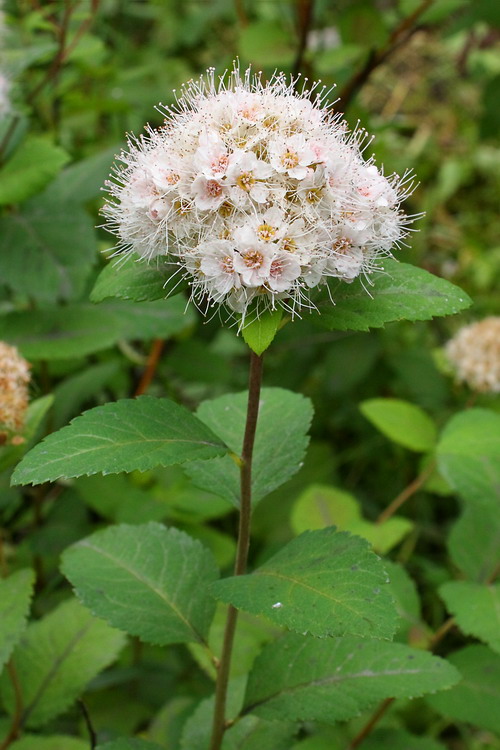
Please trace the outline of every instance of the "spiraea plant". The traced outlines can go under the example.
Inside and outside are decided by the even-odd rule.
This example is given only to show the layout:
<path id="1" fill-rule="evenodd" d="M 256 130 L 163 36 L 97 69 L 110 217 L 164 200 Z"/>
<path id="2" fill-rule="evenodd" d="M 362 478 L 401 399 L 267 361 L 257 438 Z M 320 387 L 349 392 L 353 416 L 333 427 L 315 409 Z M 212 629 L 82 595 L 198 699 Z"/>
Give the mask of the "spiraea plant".
<path id="1" fill-rule="evenodd" d="M 464 541 L 477 521 L 477 504 L 487 519 L 484 541 L 493 551 L 499 523 L 494 520 L 494 476 L 481 468 L 494 464 L 488 447 L 464 457 L 462 447 L 499 418 L 491 412 L 475 409 L 451 419 L 440 434 L 434 420 L 419 407 L 394 398 L 370 399 L 361 404 L 362 414 L 399 448 L 422 454 L 422 471 L 374 523 L 363 517 L 355 497 L 312 477 L 309 488 L 294 500 L 290 524 L 294 538 L 252 552 L 253 514 L 260 501 L 275 502 L 273 493 L 300 471 L 306 457 L 313 411 L 311 399 L 280 387 L 262 387 L 264 352 L 303 316 L 325 331 L 362 332 L 402 320 L 421 321 L 458 312 L 471 304 L 466 294 L 449 282 L 399 260 L 412 219 L 400 206 L 411 187 L 410 175 L 387 177 L 366 152 L 371 140 L 357 127 L 352 132 L 332 107 L 320 85 L 303 86 L 279 73 L 270 82 L 235 69 L 218 79 L 213 72 L 187 84 L 173 109 L 162 107 L 164 125 L 130 141 L 107 184 L 106 225 L 119 239 L 113 256 L 98 277 L 90 297 L 109 317 L 109 338 L 132 357 L 122 331 L 136 331 L 142 303 L 161 321 L 194 305 L 206 315 L 220 312 L 231 346 L 244 342 L 249 361 L 248 390 L 202 401 L 196 412 L 164 395 L 121 398 L 91 408 L 60 429 L 55 429 L 24 455 L 12 474 L 12 486 L 25 486 L 36 504 L 44 488 L 51 508 L 58 507 L 59 495 L 84 497 L 101 527 L 69 539 L 62 552 L 60 570 L 76 594 L 51 608 L 42 598 L 38 620 L 25 628 L 33 582 L 31 570 L 17 570 L 0 582 L 7 614 L 0 626 L 0 656 L 6 668 L 1 687 L 7 732 L 0 749 L 82 748 L 57 721 L 90 684 L 97 689 L 136 680 L 144 650 L 162 668 L 147 673 L 156 705 L 166 704 L 153 723 L 138 719 L 136 738 L 98 737 L 85 703 L 82 709 L 93 747 L 109 750 L 213 750 L 359 747 L 392 703 L 407 711 L 409 700 L 427 696 L 427 709 L 453 716 L 463 697 L 461 678 L 477 661 L 467 648 L 478 649 L 481 668 L 490 662 L 487 646 L 469 646 L 448 660 L 433 653 L 450 627 L 450 619 L 433 632 L 423 623 L 414 584 L 400 565 L 382 557 L 412 531 L 412 521 L 393 514 L 425 482 L 464 497 L 465 511 L 456 527 L 451 555 L 467 580 L 444 582 L 442 597 L 461 629 L 499 650 L 498 634 L 486 622 L 496 607 L 498 560 L 475 555 Z M 398 725 L 383 729 L 385 747 L 414 747 L 414 739 Z M 190 697 L 173 687 L 188 661 L 199 666 Z M 220 531 L 192 521 L 221 520 L 234 534 L 221 552 L 211 543 Z M 112 675 L 97 676 L 118 658 L 129 637 L 132 644 L 132 667 L 123 660 Z M 85 309 L 87 325 L 73 352 L 86 353 L 93 312 Z M 488 616 L 477 622 L 464 605 L 469 593 Z M 51 341 L 59 363 L 72 342 Z M 180 466 L 166 492 L 162 480 Z M 173 513 L 170 491 L 183 496 Z M 70 385 L 84 389 L 84 379 Z"/>

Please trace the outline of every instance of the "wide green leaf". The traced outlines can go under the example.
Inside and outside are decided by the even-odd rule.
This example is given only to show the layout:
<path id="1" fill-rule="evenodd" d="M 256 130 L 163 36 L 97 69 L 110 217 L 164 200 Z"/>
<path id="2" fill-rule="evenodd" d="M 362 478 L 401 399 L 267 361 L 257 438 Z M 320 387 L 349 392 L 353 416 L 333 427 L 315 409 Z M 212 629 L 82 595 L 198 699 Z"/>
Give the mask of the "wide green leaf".
<path id="1" fill-rule="evenodd" d="M 25 456 L 14 472 L 12 479 L 13 484 L 38 484 L 60 478 L 75 477 L 97 473 L 116 473 L 135 470 L 144 471 L 159 465 L 164 466 L 196 459 L 206 459 L 225 454 L 227 449 L 223 442 L 198 419 L 184 408 L 167 399 L 157 399 L 146 395 L 135 399 L 125 399 L 93 408 L 75 419 L 67 426 L 47 437 Z"/>
<path id="2" fill-rule="evenodd" d="M 67 709 L 83 691 L 90 680 L 115 660 L 125 641 L 124 635 L 93 616 L 75 600 L 68 600 L 41 620 L 30 625 L 15 651 L 12 658 L 18 679 L 23 705 L 23 723 L 29 727 L 41 726 Z M 4 675 L 0 684 L 5 708 L 11 715 L 15 709 L 15 697 L 11 681 Z"/>
<path id="3" fill-rule="evenodd" d="M 450 690 L 442 693 L 427 697 L 427 702 L 444 717 L 461 722 L 467 722 L 500 734 L 500 713 L 498 709 L 500 702 L 500 655 L 492 651 L 488 647 L 481 645 L 470 645 L 456 652 L 449 657 L 449 662 L 457 668 L 462 676 L 462 680 Z"/>
<path id="4" fill-rule="evenodd" d="M 320 636 L 349 634 L 375 638 L 391 638 L 396 630 L 397 615 L 393 598 L 387 585 L 388 577 L 379 558 L 374 554 L 365 540 L 330 527 L 319 531 L 306 531 L 288 544 L 251 574 L 223 579 L 213 584 L 212 590 L 218 598 L 250 613 L 264 615 L 277 624 L 299 632 Z"/>
<path id="5" fill-rule="evenodd" d="M 10 750 L 88 750 L 89 746 L 88 740 L 79 739 L 75 737 L 59 735 L 42 736 L 32 735 L 25 735 L 23 738 L 9 746 Z"/>
<path id="6" fill-rule="evenodd" d="M 409 519 L 401 517 L 392 517 L 379 524 L 367 520 L 362 517 L 361 506 L 353 495 L 337 488 L 325 485 L 314 484 L 307 488 L 297 499 L 293 507 L 290 521 L 293 529 L 297 534 L 307 530 L 319 529 L 334 525 L 340 529 L 363 537 L 371 543 L 375 551 L 381 554 L 385 554 L 397 544 L 411 531 L 413 524 Z"/>
<path id="7" fill-rule="evenodd" d="M 363 740 L 363 750 L 446 750 L 446 746 L 429 736 L 419 736 L 413 735 L 401 729 L 389 728 L 378 728 Z"/>
<path id="8" fill-rule="evenodd" d="M 500 563 L 500 515 L 496 502 L 481 506 L 471 503 L 466 503 L 462 515 L 453 526 L 448 539 L 448 547 L 452 560 L 467 577 L 477 582 L 486 582 L 495 574 Z"/>
<path id="9" fill-rule="evenodd" d="M 80 203 L 75 200 L 55 202 L 47 193 L 32 198 L 23 205 L 22 210 L 7 214 L 0 218 L 0 277 L 4 284 L 18 293 L 52 305 L 55 299 L 72 299 L 84 293 L 86 283 L 97 253 L 96 237 L 92 220 Z M 31 315 L 32 323 L 36 324 L 37 316 Z"/>
<path id="10" fill-rule="evenodd" d="M 242 333 L 243 338 L 250 348 L 259 356 L 268 348 L 274 339 L 280 326 L 283 315 L 283 310 L 279 308 L 275 310 L 267 310 L 254 320 L 244 326 Z"/>
<path id="11" fill-rule="evenodd" d="M 289 633 L 278 641 L 265 647 L 250 673 L 245 700 L 244 713 L 251 713 L 269 719 L 284 719 L 322 721 L 329 724 L 353 718 L 379 701 L 391 697 L 410 698 L 448 688 L 459 680 L 459 672 L 445 661 L 428 653 L 399 644 L 353 637 L 319 639 Z"/>
<path id="12" fill-rule="evenodd" d="M 123 339 L 133 339 L 146 340 L 156 338 L 168 338 L 178 333 L 193 322 L 193 312 L 185 313 L 185 303 L 178 298 L 157 303 L 138 304 L 121 302 L 109 303 L 97 308 L 91 305 L 68 305 L 62 310 L 59 306 L 37 310 L 36 316 L 30 311 L 11 312 L 0 318 L 0 338 L 14 345 L 30 360 L 42 359 L 47 360 L 81 357 L 110 347 Z"/>
<path id="13" fill-rule="evenodd" d="M 439 592 L 446 604 L 448 610 L 455 618 L 457 624 L 464 634 L 474 636 L 488 644 L 495 651 L 500 654 L 500 584 L 483 585 L 475 583 L 462 581 L 455 581 L 447 583 L 440 587 Z"/>
<path id="14" fill-rule="evenodd" d="M 485 409 L 474 408 L 455 415 L 447 424 L 443 431 L 437 447 L 437 455 L 439 470 L 452 487 L 461 494 L 465 500 L 484 506 L 485 503 L 494 503 L 497 507 L 500 499 L 500 414 Z"/>
<path id="15" fill-rule="evenodd" d="M 307 433 L 312 417 L 311 401 L 303 396 L 278 388 L 264 388 L 261 393 L 258 422 L 254 447 L 252 477 L 252 498 L 254 504 L 286 481 L 298 471 L 309 441 Z M 246 417 L 247 392 L 227 395 L 201 403 L 196 415 L 227 444 L 236 455 L 241 454 Z M 186 472 L 196 485 L 216 493 L 238 507 L 240 494 L 239 470 L 230 457 L 224 457 L 207 463 L 193 462 L 186 468 Z"/>
<path id="16" fill-rule="evenodd" d="M 215 609 L 215 602 L 207 587 L 218 577 L 218 570 L 211 554 L 197 541 L 175 528 L 168 529 L 159 524 L 152 522 L 142 526 L 123 525 L 110 527 L 80 541 L 65 551 L 62 558 L 62 571 L 74 587 L 79 598 L 90 610 L 113 625 L 147 642 L 161 645 L 184 642 L 205 642 Z"/>
<path id="17" fill-rule="evenodd" d="M 434 448 L 437 436 L 437 429 L 431 418 L 419 407 L 411 403 L 402 400 L 390 398 L 377 398 L 364 401 L 360 405 L 361 412 L 372 424 L 391 440 L 405 447 L 418 452 L 428 452 Z"/>
<path id="18" fill-rule="evenodd" d="M 32 570 L 24 569 L 16 572 L 4 579 L 0 579 L 0 671 L 11 655 L 12 651 L 24 632 L 29 611 L 34 582 L 34 574 Z"/>
<path id="19" fill-rule="evenodd" d="M 383 264 L 383 271 L 372 276 L 373 286 L 367 291 L 365 282 L 358 278 L 350 285 L 340 282 L 331 288 L 331 294 L 335 304 L 326 299 L 318 304 L 319 315 L 313 318 L 314 322 L 325 328 L 340 330 L 366 330 L 383 326 L 387 323 L 402 320 L 428 320 L 436 316 L 448 315 L 456 313 L 470 306 L 471 301 L 467 294 L 449 282 L 412 265 L 401 263 L 387 258 Z"/>
<path id="20" fill-rule="evenodd" d="M 20 145 L 13 156 L 0 171 L 0 205 L 18 203 L 38 192 L 51 180 L 69 159 L 69 155 L 60 148 L 54 145 L 45 138 L 38 136 L 30 136 Z"/>
<path id="21" fill-rule="evenodd" d="M 97 746 L 95 750 L 162 750 L 158 744 L 140 739 L 128 738 L 120 738 Z"/>
<path id="22" fill-rule="evenodd" d="M 170 294 L 181 291 L 187 286 L 178 273 L 178 267 L 172 263 L 165 263 L 158 260 L 154 263 L 150 263 L 132 254 L 111 259 L 101 272 L 90 295 L 90 300 L 96 303 L 109 298 L 119 298 L 138 302 L 147 301 L 153 301 L 166 298 Z"/>

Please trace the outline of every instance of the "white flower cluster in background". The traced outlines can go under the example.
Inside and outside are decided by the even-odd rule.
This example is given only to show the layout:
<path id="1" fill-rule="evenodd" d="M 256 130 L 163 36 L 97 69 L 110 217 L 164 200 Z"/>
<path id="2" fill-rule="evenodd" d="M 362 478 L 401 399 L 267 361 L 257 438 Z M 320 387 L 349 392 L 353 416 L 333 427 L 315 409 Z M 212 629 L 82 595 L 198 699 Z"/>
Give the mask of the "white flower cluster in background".
<path id="1" fill-rule="evenodd" d="M 388 254 L 406 236 L 411 219 L 400 210 L 400 202 L 411 190 L 410 175 L 385 177 L 370 159 L 364 160 L 361 146 L 370 142 L 363 130 L 348 131 L 345 123 L 323 104 L 327 94 L 316 85 L 298 95 L 283 74 L 276 74 L 268 84 L 247 70 L 243 78 L 237 68 L 217 82 L 213 73 L 185 85 L 174 109 L 161 107 L 166 123 L 158 130 L 149 129 L 144 137 L 129 139 L 129 149 L 120 155 L 121 164 L 106 187 L 111 196 L 104 209 L 108 228 L 119 237 L 118 251 L 132 252 L 146 259 L 166 256 L 191 283 L 191 297 L 204 311 L 211 305 L 223 303 L 231 310 L 245 314 L 251 303 L 256 312 L 281 305 L 294 315 L 304 306 L 311 308 L 310 291 L 333 277 L 348 282 L 375 269 L 374 259 Z"/>
<path id="2" fill-rule="evenodd" d="M 453 338 L 446 344 L 446 353 L 455 370 L 459 380 L 467 383 L 471 389 L 480 392 L 500 393 L 500 317 L 491 316 L 473 324 L 461 328 Z"/>
<path id="3" fill-rule="evenodd" d="M 0 436 L 3 428 L 15 431 L 22 428 L 28 403 L 28 384 L 30 380 L 29 363 L 20 356 L 16 348 L 0 341 Z"/>

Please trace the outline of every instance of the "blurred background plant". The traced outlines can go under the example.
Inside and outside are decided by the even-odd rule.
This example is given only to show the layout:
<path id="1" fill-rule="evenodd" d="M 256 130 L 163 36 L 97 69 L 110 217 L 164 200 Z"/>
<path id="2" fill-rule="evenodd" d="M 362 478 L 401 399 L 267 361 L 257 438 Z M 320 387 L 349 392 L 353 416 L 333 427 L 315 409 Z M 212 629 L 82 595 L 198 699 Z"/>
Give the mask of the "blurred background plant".
<path id="1" fill-rule="evenodd" d="M 377 136 L 369 148 L 391 173 L 413 167 L 421 183 L 410 200 L 409 212 L 426 212 L 409 247 L 397 256 L 459 284 L 476 302 L 464 315 L 428 323 L 399 323 L 366 333 L 322 332 L 305 318 L 283 329 L 266 357 L 265 385 L 289 388 L 311 397 L 315 407 L 311 447 L 300 473 L 256 508 L 253 559 L 263 560 L 312 520 L 301 520 L 305 494 L 321 484 L 328 498 L 311 506 L 329 509 L 327 521 L 339 523 L 339 507 L 347 514 L 346 527 L 373 538 L 371 525 L 395 498 L 403 525 L 388 542 L 378 539 L 379 550 L 404 563 L 419 587 L 426 626 L 419 620 L 410 639 L 422 643 L 447 620 L 437 589 L 461 566 L 445 543 L 459 512 L 458 500 L 442 476 L 422 464 L 423 448 L 409 446 L 379 425 L 373 399 L 399 399 L 421 408 L 439 431 L 456 412 L 474 404 L 499 413 L 499 394 L 475 394 L 455 381 L 442 347 L 461 325 L 499 313 L 500 223 L 498 200 L 500 193 L 500 4 L 487 0 L 280 0 L 256 3 L 243 0 L 56 0 L 4 0 L 0 36 L 0 339 L 16 346 L 32 365 L 31 401 L 22 444 L 5 448 L 0 457 L 1 566 L 4 574 L 32 564 L 38 572 L 34 616 L 42 617 L 70 594 L 57 569 L 58 554 L 68 545 L 108 521 L 166 520 L 186 529 L 209 545 L 223 569 L 232 562 L 234 517 L 225 501 L 195 489 L 179 469 L 148 474 L 84 479 L 26 491 L 9 488 L 10 469 L 28 445 L 93 405 L 144 392 L 169 396 L 189 406 L 246 386 L 246 346 L 233 330 L 198 318 L 181 297 L 144 303 L 111 300 L 94 307 L 88 296 L 112 242 L 99 227 L 100 189 L 127 132 L 141 133 L 145 123 L 162 124 L 156 103 L 172 104 L 176 87 L 213 64 L 222 72 L 237 58 L 270 76 L 275 68 L 337 86 L 333 106 Z M 54 716 L 44 731 L 81 734 L 87 709 L 100 740 L 149 728 L 148 737 L 173 748 L 196 699 L 210 693 L 210 680 L 180 646 L 163 653 L 134 641 L 111 669 L 93 680 L 85 698 L 86 709 Z M 420 701 L 391 710 L 385 729 L 365 740 L 364 748 L 401 747 L 386 734 L 403 726 L 436 738 L 450 748 L 500 748 L 498 721 L 469 719 Z M 324 744 L 300 744 L 300 748 L 342 747 L 362 729 L 362 719 L 338 730 L 324 730 Z M 454 647 L 468 643 L 467 637 L 455 630 L 448 639 Z M 268 635 L 249 636 L 249 652 Z M 12 732 L 11 720 L 5 716 L 0 727 Z M 500 695 L 499 665 L 493 692 Z M 439 748 L 434 739 L 419 749 Z M 169 690 L 179 697 L 165 705 Z M 340 486 L 350 499 L 334 494 Z M 466 545 L 474 532 L 467 526 Z"/>

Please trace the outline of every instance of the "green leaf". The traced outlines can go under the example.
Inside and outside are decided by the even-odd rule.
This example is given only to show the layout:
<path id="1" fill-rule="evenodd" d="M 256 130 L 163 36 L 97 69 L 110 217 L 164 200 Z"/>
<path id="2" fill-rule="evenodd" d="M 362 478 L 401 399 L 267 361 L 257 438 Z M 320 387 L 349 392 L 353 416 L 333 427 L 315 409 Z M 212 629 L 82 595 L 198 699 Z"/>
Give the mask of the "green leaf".
<path id="1" fill-rule="evenodd" d="M 54 400 L 54 396 L 50 394 L 34 400 L 29 404 L 26 414 L 25 423 L 21 432 L 21 436 L 24 442 L 19 445 L 15 445 L 10 444 L 0 447 L 0 473 L 15 463 L 22 457 L 36 437 L 37 432 L 43 419 L 52 405 Z"/>
<path id="2" fill-rule="evenodd" d="M 284 25 L 277 24 L 273 19 L 256 21 L 247 25 L 241 30 L 239 42 L 239 50 L 242 57 L 249 61 L 255 61 L 258 54 L 258 64 L 268 66 L 290 64 L 294 58 L 294 43 L 290 34 L 285 30 Z"/>
<path id="3" fill-rule="evenodd" d="M 133 483 L 127 475 L 119 474 L 115 475 L 97 475 L 77 478 L 73 486 L 88 506 L 104 517 L 118 523 L 140 524 L 150 521 L 162 521 L 168 514 L 169 508 L 165 501 L 155 497 L 151 491 L 145 490 Z"/>
<path id="4" fill-rule="evenodd" d="M 97 746 L 95 750 L 163 750 L 158 744 L 149 742 L 141 739 L 121 738 Z"/>
<path id="5" fill-rule="evenodd" d="M 83 691 L 90 680 L 115 660 L 125 641 L 123 634 L 110 628 L 107 624 L 95 618 L 75 600 L 68 600 L 41 620 L 30 625 L 12 657 L 18 678 L 24 708 L 23 715 L 24 723 L 29 727 L 39 727 L 66 710 Z M 6 710 L 11 714 L 15 711 L 15 697 L 11 682 L 5 674 L 0 685 Z"/>
<path id="6" fill-rule="evenodd" d="M 172 263 L 162 263 L 158 261 L 150 263 L 133 255 L 129 255 L 116 258 L 112 258 L 101 272 L 90 295 L 91 301 L 96 303 L 108 298 L 120 298 L 138 302 L 147 301 L 153 301 L 166 298 L 170 294 L 181 291 L 187 286 L 176 272 L 179 268 Z"/>
<path id="7" fill-rule="evenodd" d="M 353 495 L 337 488 L 324 485 L 310 485 L 298 498 L 293 507 L 290 522 L 295 533 L 300 533 L 306 530 L 320 529 L 333 525 L 344 531 L 349 531 L 368 540 L 379 554 L 385 554 L 403 539 L 411 530 L 413 526 L 412 522 L 405 518 L 393 517 L 379 524 L 368 521 L 362 517 L 360 504 Z"/>
<path id="8" fill-rule="evenodd" d="M 308 632 L 317 636 L 350 634 L 375 638 L 391 638 L 396 630 L 397 614 L 389 588 L 387 575 L 380 560 L 371 550 L 367 541 L 330 527 L 319 531 L 307 531 L 290 542 L 269 560 L 251 574 L 223 579 L 213 584 L 212 589 L 216 597 L 236 607 L 255 614 L 264 615 L 277 624 L 302 633 Z"/>
<path id="9" fill-rule="evenodd" d="M 389 322 L 404 320 L 428 320 L 436 316 L 453 314 L 467 308 L 472 302 L 465 292 L 449 282 L 412 265 L 400 263 L 394 260 L 386 259 L 383 265 L 384 273 L 376 273 L 373 277 L 373 286 L 368 293 L 361 280 L 357 279 L 350 285 L 340 282 L 331 292 L 335 305 L 326 299 L 318 304 L 319 316 L 313 316 L 313 322 L 330 330 L 366 330 L 383 326 Z"/>
<path id="10" fill-rule="evenodd" d="M 294 723 L 286 722 L 267 721 L 255 716 L 245 716 L 225 733 L 221 750 L 261 750 L 265 748 L 269 750 L 290 750 L 290 744 L 298 730 Z"/>
<path id="11" fill-rule="evenodd" d="M 159 465 L 165 466 L 190 460 L 211 458 L 228 452 L 226 446 L 199 420 L 184 408 L 169 400 L 143 396 L 136 399 L 124 399 L 91 409 L 75 419 L 67 426 L 47 437 L 25 456 L 14 472 L 12 479 L 13 484 L 38 484 L 60 478 L 75 477 L 97 473 L 116 473 L 135 470 L 144 471 Z"/>
<path id="12" fill-rule="evenodd" d="M 396 608 L 400 618 L 399 628 L 396 635 L 397 640 L 416 647 L 426 647 L 431 633 L 427 625 L 422 621 L 419 595 L 415 583 L 401 564 L 385 559 L 384 566 L 389 576 L 391 592 L 395 599 Z"/>
<path id="13" fill-rule="evenodd" d="M 253 352 L 260 356 L 270 345 L 274 339 L 280 326 L 283 314 L 283 310 L 279 308 L 275 310 L 267 310 L 256 319 L 246 325 L 242 330 L 242 334 L 243 338 Z"/>
<path id="14" fill-rule="evenodd" d="M 211 554 L 198 542 L 182 532 L 153 522 L 142 526 L 115 526 L 98 532 L 67 549 L 62 558 L 62 571 L 74 587 L 79 598 L 90 610 L 115 626 L 150 643 L 159 644 L 190 642 L 205 642 L 215 609 L 215 603 L 207 588 L 219 575 Z"/>
<path id="15" fill-rule="evenodd" d="M 214 695 L 201 701 L 187 721 L 183 729 L 180 745 L 180 750 L 209 750 L 212 722 L 213 722 L 214 702 Z M 237 718 L 242 705 L 246 682 L 245 677 L 239 677 L 230 681 L 228 687 L 226 709 L 226 716 L 228 719 Z"/>
<path id="16" fill-rule="evenodd" d="M 178 298 L 157 303 L 121 303 L 105 304 L 98 308 L 88 305 L 68 305 L 63 310 L 59 307 L 40 309 L 34 316 L 32 311 L 11 312 L 0 318 L 0 338 L 14 345 L 30 360 L 41 359 L 45 360 L 81 357 L 110 347 L 123 339 L 139 339 L 168 338 L 186 328 L 193 320 L 192 313 L 185 314 L 185 303 Z"/>
<path id="17" fill-rule="evenodd" d="M 59 171 L 69 159 L 69 155 L 60 148 L 52 144 L 45 138 L 38 136 L 29 136 L 18 148 L 13 156 L 0 171 L 0 205 L 19 203 L 42 190 L 45 186 Z"/>
<path id="18" fill-rule="evenodd" d="M 25 569 L 16 572 L 4 579 L 0 579 L 0 670 L 9 659 L 13 650 L 23 633 L 25 629 L 29 612 L 34 583 L 34 575 L 33 570 Z"/>
<path id="19" fill-rule="evenodd" d="M 398 728 L 378 728 L 363 740 L 363 750 L 446 750 L 446 746 L 427 736 L 416 736 Z"/>
<path id="20" fill-rule="evenodd" d="M 85 202 L 97 198 L 101 195 L 101 188 L 109 174 L 111 164 L 115 155 L 121 148 L 121 144 L 117 144 L 86 158 L 72 164 L 64 169 L 48 187 L 45 194 L 55 201 L 71 199 L 80 202 Z"/>
<path id="21" fill-rule="evenodd" d="M 464 634 L 474 636 L 488 644 L 495 651 L 500 654 L 500 584 L 483 585 L 464 581 L 454 581 L 447 583 L 440 587 L 439 592 L 445 603 L 449 612 L 455 617 L 456 622 Z"/>
<path id="22" fill-rule="evenodd" d="M 390 398 L 373 398 L 360 403 L 360 410 L 367 419 L 389 439 L 405 447 L 418 452 L 427 452 L 433 450 L 437 437 L 437 430 L 433 421 L 420 407 L 402 400 Z"/>
<path id="23" fill-rule="evenodd" d="M 467 722 L 500 734 L 500 713 L 498 709 L 500 702 L 500 655 L 481 645 L 471 645 L 449 656 L 449 662 L 459 670 L 463 679 L 450 690 L 434 696 L 427 697 L 427 702 L 444 717 L 461 722 Z"/>
<path id="24" fill-rule="evenodd" d="M 163 750 L 158 744 L 149 742 L 141 739 L 121 738 L 97 746 L 95 750 Z"/>
<path id="25" fill-rule="evenodd" d="M 437 455 L 439 470 L 452 487 L 466 500 L 482 506 L 486 503 L 498 504 L 500 496 L 500 414 L 485 409 L 475 408 L 455 415 L 447 424 L 443 431 L 437 447 Z"/>
<path id="26" fill-rule="evenodd" d="M 101 392 L 113 381 L 123 368 L 123 362 L 117 358 L 91 365 L 62 381 L 54 390 L 55 403 L 52 414 L 51 425 L 55 430 L 67 424 L 71 417 L 78 415 L 82 410 L 83 406 L 93 399 L 100 401 Z"/>
<path id="27" fill-rule="evenodd" d="M 448 548 L 453 562 L 471 579 L 478 582 L 485 582 L 491 578 L 500 563 L 500 516 L 497 503 L 488 505 L 480 506 L 466 504 L 462 515 L 452 528 L 448 541 Z"/>
<path id="28" fill-rule="evenodd" d="M 319 639 L 289 633 L 278 641 L 267 645 L 256 661 L 248 682 L 244 711 L 269 719 L 287 719 L 320 721 L 329 724 L 353 718 L 379 701 L 389 697 L 411 698 L 450 687 L 459 680 L 458 671 L 445 661 L 428 653 L 399 644 L 352 637 Z"/>
<path id="29" fill-rule="evenodd" d="M 9 746 L 10 750 L 88 750 L 89 746 L 88 741 L 69 736 L 57 735 L 44 736 L 26 735 L 23 738 Z"/>
<path id="30" fill-rule="evenodd" d="M 261 391 L 261 396 L 253 459 L 252 499 L 254 504 L 285 482 L 298 471 L 309 441 L 307 433 L 312 417 L 311 401 L 303 396 L 278 388 L 266 388 Z M 220 436 L 234 453 L 241 454 L 246 417 L 247 392 L 224 396 L 202 403 L 197 412 L 199 419 Z M 239 470 L 231 458 L 225 457 L 208 463 L 192 462 L 186 472 L 196 485 L 216 493 L 238 507 L 240 495 Z"/>
<path id="31" fill-rule="evenodd" d="M 19 294 L 27 295 L 35 300 L 53 304 L 55 299 L 70 299 L 83 294 L 88 277 L 96 257 L 97 248 L 96 237 L 92 220 L 78 201 L 55 202 L 44 192 L 26 202 L 21 210 L 7 214 L 0 218 L 0 277 L 3 283 Z M 34 325 L 38 317 L 31 314 L 31 320 Z"/>

